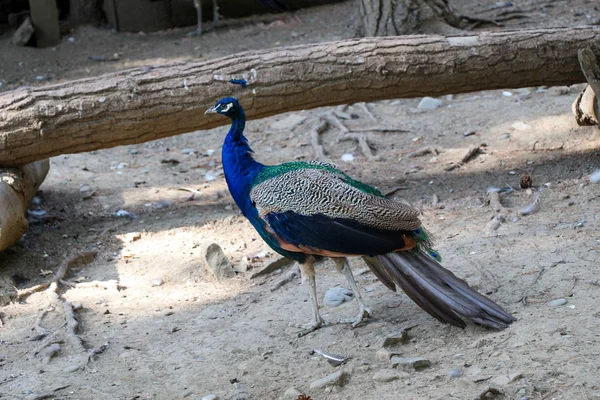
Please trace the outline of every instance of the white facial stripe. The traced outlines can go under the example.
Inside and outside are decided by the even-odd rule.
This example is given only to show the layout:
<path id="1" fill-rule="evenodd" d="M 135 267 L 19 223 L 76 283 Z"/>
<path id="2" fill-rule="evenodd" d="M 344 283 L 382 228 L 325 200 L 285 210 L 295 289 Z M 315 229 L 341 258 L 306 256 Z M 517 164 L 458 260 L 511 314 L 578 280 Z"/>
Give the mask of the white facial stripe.
<path id="1" fill-rule="evenodd" d="M 233 103 L 229 103 L 225 106 L 222 105 L 221 108 L 222 111 L 225 112 L 229 111 L 233 106 Z"/>

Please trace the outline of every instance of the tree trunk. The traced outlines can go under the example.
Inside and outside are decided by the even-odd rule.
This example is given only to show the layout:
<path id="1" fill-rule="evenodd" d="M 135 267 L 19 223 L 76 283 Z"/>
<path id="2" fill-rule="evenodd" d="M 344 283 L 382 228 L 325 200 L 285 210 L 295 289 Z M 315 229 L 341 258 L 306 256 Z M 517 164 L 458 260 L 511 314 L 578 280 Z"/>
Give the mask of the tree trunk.
<path id="1" fill-rule="evenodd" d="M 461 30 L 466 29 L 470 23 L 491 24 L 498 25 L 493 21 L 470 17 L 458 14 L 451 7 L 448 0 L 357 0 L 359 19 L 358 35 L 367 37 L 376 36 L 392 36 L 418 33 L 441 34 L 447 35 L 458 34 Z"/>
<path id="2" fill-rule="evenodd" d="M 49 160 L 43 160 L 28 164 L 20 168 L 0 169 L 0 252 L 18 241 L 27 230 L 28 224 L 25 214 L 30 203 L 38 188 L 45 178 L 49 168 Z"/>
<path id="3" fill-rule="evenodd" d="M 0 93 L 0 165 L 12 166 L 65 153 L 81 152 L 146 141 L 201 129 L 207 129 L 229 123 L 226 119 L 204 115 L 204 110 L 221 97 L 239 96 L 249 118 L 260 118 L 284 112 L 318 107 L 386 99 L 431 96 L 491 89 L 527 87 L 542 85 L 567 85 L 585 82 L 577 57 L 577 48 L 590 47 L 596 54 L 600 54 L 600 26 L 481 33 L 477 35 L 454 37 L 422 36 L 371 38 L 248 52 L 206 62 L 169 64 L 155 67 L 146 67 L 38 88 L 26 88 Z M 246 78 L 250 84 L 247 90 L 229 83 L 230 78 Z"/>
<path id="4" fill-rule="evenodd" d="M 417 29 L 419 20 L 420 8 L 418 0 L 404 0 L 400 1 L 384 0 L 356 0 L 358 5 L 359 19 L 360 17 L 359 35 L 364 37 L 383 36 L 394 36 L 414 33 Z"/>

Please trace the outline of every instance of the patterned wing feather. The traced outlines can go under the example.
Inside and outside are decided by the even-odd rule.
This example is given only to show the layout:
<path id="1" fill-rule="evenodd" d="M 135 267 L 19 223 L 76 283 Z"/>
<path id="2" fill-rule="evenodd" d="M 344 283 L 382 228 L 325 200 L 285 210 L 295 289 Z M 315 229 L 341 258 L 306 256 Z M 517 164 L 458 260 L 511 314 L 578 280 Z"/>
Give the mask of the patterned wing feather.
<path id="1" fill-rule="evenodd" d="M 412 231 L 420 227 L 419 212 L 408 204 L 393 201 L 384 197 L 374 188 L 354 180 L 327 164 L 306 164 L 310 167 L 284 169 L 281 165 L 279 174 L 267 172 L 269 178 L 257 180 L 250 193 L 251 199 L 262 217 L 270 213 L 279 213 L 292 212 L 302 216 L 321 215 L 334 219 L 350 220 L 367 227 L 390 231 Z"/>

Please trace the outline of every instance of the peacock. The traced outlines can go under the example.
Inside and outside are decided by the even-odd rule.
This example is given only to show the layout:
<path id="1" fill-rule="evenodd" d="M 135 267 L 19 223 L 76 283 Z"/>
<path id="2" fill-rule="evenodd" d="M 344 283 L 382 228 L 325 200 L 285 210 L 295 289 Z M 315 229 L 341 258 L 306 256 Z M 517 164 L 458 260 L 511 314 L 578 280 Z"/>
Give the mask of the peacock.
<path id="1" fill-rule="evenodd" d="M 362 298 L 346 257 L 361 256 L 375 276 L 388 288 L 395 292 L 398 286 L 418 305 L 437 320 L 462 328 L 466 326 L 465 320 L 494 329 L 504 329 L 516 319 L 491 300 L 473 289 L 440 264 L 440 255 L 432 249 L 432 237 L 421 224 L 419 211 L 405 202 L 397 202 L 387 198 L 377 189 L 352 178 L 332 165 L 316 161 L 297 161 L 274 165 L 264 165 L 255 160 L 252 151 L 244 134 L 245 116 L 244 110 L 236 98 L 223 98 L 205 112 L 217 113 L 231 118 L 232 123 L 222 148 L 222 163 L 227 184 L 234 201 L 261 237 L 274 251 L 299 263 L 303 279 L 309 282 L 313 319 L 299 335 L 304 335 L 326 325 L 319 312 L 314 267 L 314 261 L 327 256 L 332 259 L 338 271 L 345 276 L 359 306 L 359 314 L 354 318 L 342 321 L 356 327 L 372 314 Z"/>
<path id="2" fill-rule="evenodd" d="M 202 33 L 202 0 L 193 0 L 194 6 L 196 10 L 197 26 L 196 30 L 188 34 L 190 36 L 200 36 Z M 278 12 L 287 11 L 288 8 L 283 4 L 282 0 L 258 0 L 262 5 L 266 7 L 272 11 Z M 215 26 L 219 24 L 219 9 L 218 5 L 217 0 L 212 0 L 213 6 L 213 22 Z"/>

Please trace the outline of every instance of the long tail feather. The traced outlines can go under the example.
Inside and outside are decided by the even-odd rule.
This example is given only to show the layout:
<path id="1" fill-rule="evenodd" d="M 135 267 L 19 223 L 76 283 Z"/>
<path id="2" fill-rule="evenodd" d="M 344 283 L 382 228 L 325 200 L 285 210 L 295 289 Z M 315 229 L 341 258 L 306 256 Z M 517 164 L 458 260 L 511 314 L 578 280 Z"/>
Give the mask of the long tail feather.
<path id="1" fill-rule="evenodd" d="M 474 323 L 496 329 L 504 329 L 516 319 L 488 298 L 469 287 L 467 283 L 442 266 L 436 261 L 419 251 L 406 251 L 363 258 L 375 275 L 389 288 L 395 291 L 395 286 L 400 287 L 415 303 L 432 316 L 442 322 L 463 328 L 467 325 L 462 318 L 469 320 Z"/>

